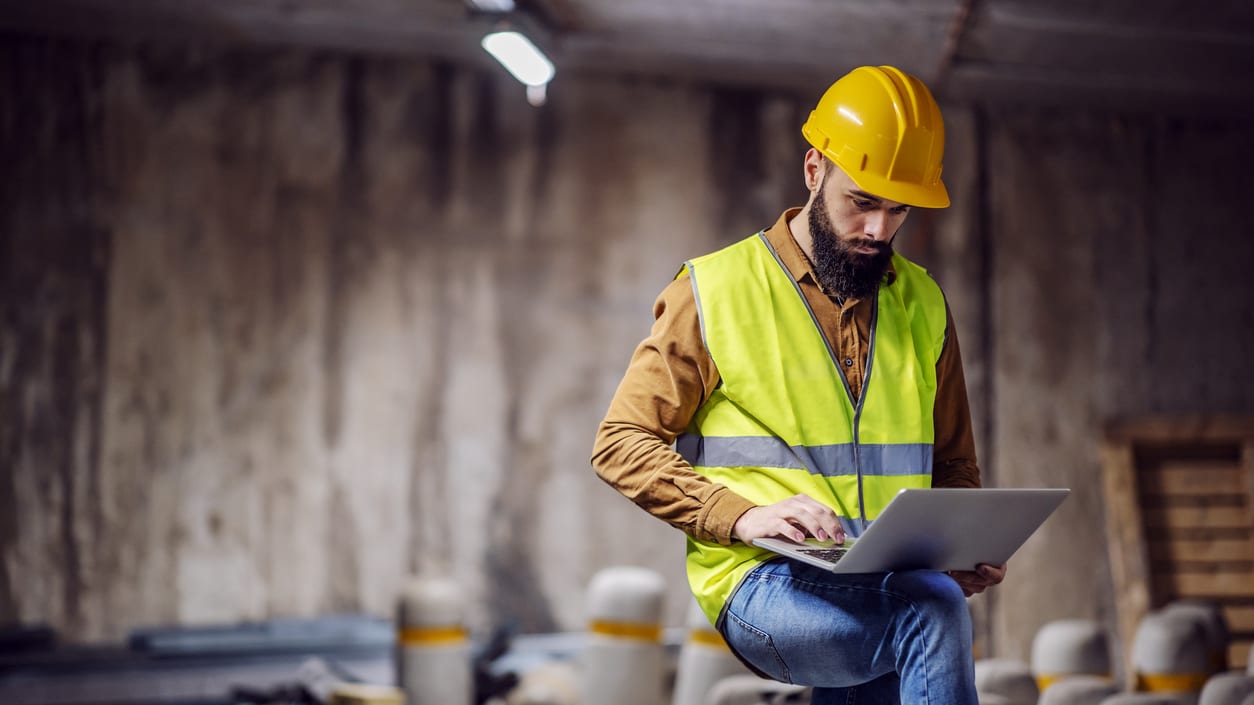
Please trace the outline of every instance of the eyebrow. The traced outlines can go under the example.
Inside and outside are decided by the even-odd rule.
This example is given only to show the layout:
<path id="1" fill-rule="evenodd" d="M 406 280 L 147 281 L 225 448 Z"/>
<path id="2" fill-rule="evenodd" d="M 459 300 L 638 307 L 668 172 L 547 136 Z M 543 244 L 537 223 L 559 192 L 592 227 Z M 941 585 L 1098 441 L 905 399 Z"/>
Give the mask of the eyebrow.
<path id="1" fill-rule="evenodd" d="M 860 190 L 854 189 L 850 189 L 847 193 L 852 196 L 871 201 L 878 205 L 883 203 L 884 199 Z M 901 203 L 893 207 L 904 207 L 909 208 L 908 204 Z"/>

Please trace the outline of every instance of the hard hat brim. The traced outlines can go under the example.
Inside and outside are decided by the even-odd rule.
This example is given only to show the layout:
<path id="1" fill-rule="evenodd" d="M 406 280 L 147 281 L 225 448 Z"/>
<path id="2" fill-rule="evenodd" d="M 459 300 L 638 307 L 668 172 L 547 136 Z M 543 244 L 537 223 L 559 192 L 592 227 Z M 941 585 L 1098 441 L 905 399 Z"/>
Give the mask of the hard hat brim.
<path id="1" fill-rule="evenodd" d="M 948 208 L 951 203 L 947 190 L 943 182 L 939 181 L 932 185 L 922 185 L 892 181 L 869 173 L 850 173 L 851 169 L 842 169 L 861 190 L 883 199 L 894 201 L 914 207 L 933 208 Z"/>

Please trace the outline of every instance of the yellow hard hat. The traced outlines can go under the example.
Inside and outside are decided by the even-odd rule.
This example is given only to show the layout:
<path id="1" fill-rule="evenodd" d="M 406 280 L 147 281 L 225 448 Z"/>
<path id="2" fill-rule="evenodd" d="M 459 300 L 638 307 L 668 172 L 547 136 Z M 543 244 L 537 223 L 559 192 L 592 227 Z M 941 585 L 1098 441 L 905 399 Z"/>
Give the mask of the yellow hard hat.
<path id="1" fill-rule="evenodd" d="M 909 205 L 933 208 L 946 207 L 951 203 L 941 177 L 944 142 L 944 124 L 939 107 L 925 85 L 917 78 L 891 66 L 863 67 L 855 69 L 830 85 L 801 129 L 807 141 L 841 168 L 862 190 L 875 196 Z"/>

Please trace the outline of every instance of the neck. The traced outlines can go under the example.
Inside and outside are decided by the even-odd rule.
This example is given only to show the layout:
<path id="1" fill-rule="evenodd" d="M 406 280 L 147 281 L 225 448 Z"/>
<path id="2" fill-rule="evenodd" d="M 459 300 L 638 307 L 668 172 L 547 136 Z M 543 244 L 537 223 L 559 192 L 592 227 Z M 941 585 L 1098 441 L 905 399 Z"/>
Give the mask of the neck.
<path id="1" fill-rule="evenodd" d="M 814 259 L 812 240 L 812 235 L 809 228 L 809 219 L 810 205 L 806 204 L 788 223 L 788 227 L 793 238 L 807 258 L 813 263 Z"/>

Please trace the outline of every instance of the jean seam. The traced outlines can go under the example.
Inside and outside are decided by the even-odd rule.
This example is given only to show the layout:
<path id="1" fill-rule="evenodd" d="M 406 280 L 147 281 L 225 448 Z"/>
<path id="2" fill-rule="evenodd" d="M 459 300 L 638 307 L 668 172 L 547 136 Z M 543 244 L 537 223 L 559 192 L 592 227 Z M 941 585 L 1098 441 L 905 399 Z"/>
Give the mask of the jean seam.
<path id="1" fill-rule="evenodd" d="M 780 655 L 770 635 L 755 627 L 730 610 L 728 610 L 727 615 L 743 628 L 762 638 L 767 646 L 768 650 L 778 665 L 786 682 L 792 684 L 791 672 L 786 663 Z"/>

